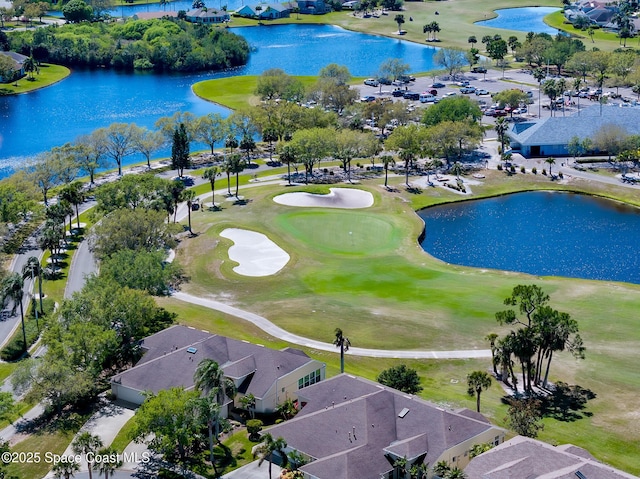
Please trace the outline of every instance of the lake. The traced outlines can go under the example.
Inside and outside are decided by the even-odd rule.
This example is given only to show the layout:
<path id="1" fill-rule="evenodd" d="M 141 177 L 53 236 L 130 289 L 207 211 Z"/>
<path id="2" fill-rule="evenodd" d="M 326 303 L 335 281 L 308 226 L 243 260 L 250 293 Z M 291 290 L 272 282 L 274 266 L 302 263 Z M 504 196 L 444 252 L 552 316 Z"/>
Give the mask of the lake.
<path id="1" fill-rule="evenodd" d="M 492 19 L 476 22 L 476 25 L 487 27 L 513 30 L 526 32 L 545 33 L 553 35 L 557 34 L 558 30 L 547 25 L 543 20 L 544 17 L 561 9 L 553 7 L 523 7 L 519 8 L 499 9 L 494 11 L 498 16 Z"/>
<path id="2" fill-rule="evenodd" d="M 637 240 L 640 229 L 640 209 L 608 200 L 577 194 L 553 192 L 529 192 L 508 195 L 489 199 L 469 201 L 432 207 L 418 212 L 426 226 L 422 248 L 435 257 L 449 263 L 477 267 L 521 272 L 543 276 L 560 276 L 600 280 L 620 281 L 640 284 L 640 257 L 637 253 Z"/>
<path id="3" fill-rule="evenodd" d="M 102 69 L 90 71 L 75 70 L 70 77 L 55 85 L 27 94 L 0 98 L 0 177 L 6 176 L 25 162 L 26 158 L 66 142 L 72 142 L 78 136 L 115 122 L 131 122 L 151 128 L 159 117 L 171 115 L 177 111 L 189 111 L 198 116 L 217 111 L 226 117 L 228 110 L 198 98 L 191 91 L 192 84 L 202 80 L 237 75 L 261 74 L 266 69 L 278 67 L 293 75 L 315 75 L 324 66 L 330 63 L 346 65 L 354 76 L 372 76 L 384 60 L 392 57 L 401 59 L 410 65 L 412 73 L 434 69 L 433 58 L 436 48 L 395 39 L 358 33 L 327 25 L 285 25 L 234 28 L 233 31 L 245 37 L 253 49 L 248 64 L 236 70 L 215 73 L 179 74 L 128 73 Z M 140 161 L 141 157 L 126 157 L 125 164 Z M 167 150 L 159 152 L 157 156 L 167 156 Z"/>

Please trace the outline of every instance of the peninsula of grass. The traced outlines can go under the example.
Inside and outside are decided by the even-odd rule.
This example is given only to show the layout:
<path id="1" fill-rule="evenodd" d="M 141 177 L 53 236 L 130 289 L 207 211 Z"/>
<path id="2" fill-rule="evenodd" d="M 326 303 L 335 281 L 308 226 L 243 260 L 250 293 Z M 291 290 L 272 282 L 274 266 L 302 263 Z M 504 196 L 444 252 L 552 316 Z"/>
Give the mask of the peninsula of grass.
<path id="1" fill-rule="evenodd" d="M 542 438 L 555 443 L 569 442 L 585 447 L 597 457 L 631 473 L 640 474 L 640 458 L 631 451 L 640 450 L 640 432 L 633 427 L 640 381 L 634 354 L 640 342 L 640 333 L 635 320 L 640 301 L 640 285 L 546 277 L 449 265 L 426 254 L 416 242 L 424 226 L 414 210 L 429 205 L 467 199 L 438 187 L 416 195 L 405 192 L 402 177 L 392 177 L 389 182 L 400 191 L 392 194 L 381 188 L 382 179 L 367 180 L 357 187 L 371 191 L 376 200 L 372 208 L 356 210 L 335 210 L 291 207 L 275 204 L 273 197 L 286 191 L 328 192 L 327 186 L 285 188 L 275 184 L 241 190 L 247 205 L 224 205 L 220 211 L 191 215 L 198 236 L 182 243 L 177 254 L 191 280 L 183 289 L 197 295 L 218 297 L 239 307 L 263 315 L 281 327 L 299 335 L 331 343 L 334 328 L 341 327 L 356 347 L 412 350 L 488 349 L 484 337 L 490 332 L 505 333 L 495 320 L 494 313 L 504 308 L 503 301 L 517 283 L 538 284 L 551 295 L 553 306 L 577 318 L 587 350 L 587 358 L 582 362 L 562 354 L 552 369 L 552 378 L 591 389 L 597 396 L 587 407 L 592 416 L 569 423 L 547 418 Z M 292 256 L 285 269 L 273 276 L 258 278 L 236 275 L 226 252 L 232 243 L 218 234 L 227 227 L 243 228 L 264 233 Z M 519 174 L 507 178 L 504 173 L 489 171 L 483 185 L 474 186 L 474 198 L 538 189 L 567 189 L 639 204 L 634 190 L 575 179 L 568 185 L 560 185 L 541 175 Z M 457 406 L 471 404 L 464 394 L 464 379 L 471 370 L 490 367 L 490 361 L 464 360 L 456 361 L 404 361 L 417 368 L 427 383 L 423 397 Z M 277 347 L 286 345 L 243 321 L 169 298 L 159 302 L 192 326 Z M 348 357 L 349 371 L 373 379 L 383 368 L 400 361 Z M 499 399 L 502 394 L 497 384 L 482 408 L 497 424 L 503 424 L 505 410 Z M 310 350 L 309 354 L 329 364 L 329 374 L 337 371 L 335 354 Z"/>
<path id="2" fill-rule="evenodd" d="M 259 97 L 254 94 L 259 76 L 255 75 L 249 75 L 247 76 L 241 76 L 200 81 L 192 86 L 193 92 L 198 96 L 204 99 L 221 105 L 234 110 L 245 107 L 248 105 L 257 105 L 260 101 Z M 299 79 L 305 87 L 312 85 L 318 78 L 314 76 L 296 76 L 295 78 Z"/>
<path id="3" fill-rule="evenodd" d="M 0 84 L 0 96 L 25 93 L 49 86 L 62 80 L 70 75 L 71 71 L 66 67 L 60 65 L 46 64 L 39 65 L 39 73 L 35 73 L 33 81 L 24 76 L 16 82 Z"/>

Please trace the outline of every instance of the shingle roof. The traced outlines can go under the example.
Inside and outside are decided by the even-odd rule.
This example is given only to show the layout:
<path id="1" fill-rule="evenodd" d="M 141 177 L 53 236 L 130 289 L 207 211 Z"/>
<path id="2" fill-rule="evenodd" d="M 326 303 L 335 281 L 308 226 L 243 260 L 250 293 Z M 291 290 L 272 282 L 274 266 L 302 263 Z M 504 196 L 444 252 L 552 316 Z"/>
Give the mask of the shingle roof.
<path id="1" fill-rule="evenodd" d="M 609 479 L 630 479 L 635 477 L 598 462 L 589 457 L 585 457 L 584 450 L 575 446 L 569 445 L 562 447 L 555 447 L 543 442 L 521 436 L 516 437 L 474 458 L 464 470 L 468 479 L 501 479 L 524 478 L 555 479 L 576 479 L 575 472 L 580 471 L 586 478 Z M 583 454 L 575 454 L 579 450 Z"/>
<path id="2" fill-rule="evenodd" d="M 239 379 L 251 375 L 249 383 L 245 385 L 246 393 L 252 393 L 257 398 L 262 398 L 277 379 L 308 363 L 311 359 L 304 352 L 280 351 L 241 341 L 178 325 L 169 328 L 144 339 L 143 346 L 147 351 L 136 366 L 113 377 L 111 380 L 140 391 L 151 391 L 156 392 L 173 387 L 183 387 L 187 389 L 194 387 L 193 376 L 200 361 L 204 359 L 213 359 L 219 364 L 228 378 Z"/>
<path id="3" fill-rule="evenodd" d="M 630 134 L 640 134 L 640 108 L 635 107 L 627 108 L 622 108 L 615 106 L 602 106 L 602 114 L 600 114 L 600 105 L 595 105 L 581 110 L 580 115 L 551 117 L 531 122 L 517 123 L 509 130 L 509 136 L 522 145 L 567 145 L 573 136 L 577 136 L 582 139 L 588 137 L 593 137 L 604 124 L 613 124 L 621 126 Z"/>
<path id="4" fill-rule="evenodd" d="M 298 394 L 300 400 L 307 403 L 293 420 L 275 426 L 267 431 L 273 435 L 284 437 L 289 446 L 316 459 L 300 469 L 322 479 L 362 479 L 375 478 L 392 469 L 393 456 L 410 458 L 422 457 L 424 462 L 434 463 L 447 450 L 492 428 L 490 424 L 443 409 L 423 400 L 360 378 L 343 374 L 300 390 Z M 408 411 L 404 417 L 398 416 L 405 407 Z"/>
<path id="5" fill-rule="evenodd" d="M 0 54 L 8 57 L 12 60 L 13 60 L 15 64 L 17 69 L 20 69 L 28 57 L 19 53 L 10 51 L 0 51 Z"/>

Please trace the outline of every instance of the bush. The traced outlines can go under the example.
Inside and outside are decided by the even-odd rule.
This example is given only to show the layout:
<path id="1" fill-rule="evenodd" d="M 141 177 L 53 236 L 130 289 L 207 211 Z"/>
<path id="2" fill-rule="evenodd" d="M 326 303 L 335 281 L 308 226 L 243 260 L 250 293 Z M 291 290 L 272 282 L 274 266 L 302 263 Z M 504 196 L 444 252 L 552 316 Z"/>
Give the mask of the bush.
<path id="1" fill-rule="evenodd" d="M 545 176 L 547 175 L 546 169 L 543 169 L 542 171 L 542 175 L 546 175 Z"/>
<path id="2" fill-rule="evenodd" d="M 25 313 L 25 329 L 27 340 L 27 348 L 35 343 L 39 336 L 38 326 L 41 332 L 44 328 L 44 323 L 47 317 L 51 315 L 55 305 L 53 300 L 44 298 L 43 303 L 44 314 L 39 316 L 38 325 L 35 321 L 35 304 L 33 301 Z M 4 361 L 15 361 L 21 358 L 24 352 L 24 345 L 21 325 L 19 325 L 12 338 L 0 352 L 0 358 Z"/>
<path id="3" fill-rule="evenodd" d="M 523 165 L 520 169 L 520 172 L 524 174 L 525 172 L 526 174 L 526 170 L 524 166 Z"/>
<path id="4" fill-rule="evenodd" d="M 249 439 L 253 441 L 258 438 L 258 433 L 262 430 L 263 424 L 262 420 L 256 419 L 251 419 L 246 422 L 247 430 L 249 434 Z"/>
<path id="5" fill-rule="evenodd" d="M 558 176 L 561 180 L 563 178 L 563 174 L 564 173 L 560 172 L 559 171 Z"/>
<path id="6" fill-rule="evenodd" d="M 537 168 L 535 167 L 533 167 L 531 171 L 534 175 L 537 175 Z"/>
<path id="7" fill-rule="evenodd" d="M 503 168 L 501 164 L 499 164 L 498 163 L 497 168 L 500 172 L 501 170 L 502 172 Z"/>
<path id="8" fill-rule="evenodd" d="M 510 172 L 512 173 L 516 173 L 515 165 L 514 167 L 513 164 L 510 168 Z"/>

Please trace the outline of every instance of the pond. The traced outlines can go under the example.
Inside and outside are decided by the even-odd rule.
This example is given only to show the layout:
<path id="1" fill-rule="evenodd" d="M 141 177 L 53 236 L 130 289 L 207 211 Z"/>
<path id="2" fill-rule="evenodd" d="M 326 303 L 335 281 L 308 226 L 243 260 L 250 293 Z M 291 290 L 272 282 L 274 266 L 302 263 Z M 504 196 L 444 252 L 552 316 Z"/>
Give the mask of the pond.
<path id="1" fill-rule="evenodd" d="M 479 26 L 513 30 L 526 32 L 543 33 L 547 33 L 553 35 L 557 34 L 558 30 L 547 25 L 543 20 L 544 17 L 552 13 L 559 11 L 560 9 L 553 7 L 524 7 L 520 8 L 499 9 L 494 11 L 498 16 L 492 19 L 474 23 Z"/>
<path id="2" fill-rule="evenodd" d="M 600 280 L 620 281 L 640 284 L 640 257 L 637 253 L 637 240 L 640 229 L 640 209 L 608 200 L 577 194 L 553 192 L 527 192 L 486 199 L 443 205 L 422 210 L 419 214 L 425 222 L 425 237 L 421 244 L 423 249 L 435 257 L 449 263 L 477 267 L 521 272 L 543 276 L 560 276 Z"/>
<path id="3" fill-rule="evenodd" d="M 150 73 L 127 73 L 110 70 L 74 71 L 70 77 L 50 87 L 27 94 L 0 98 L 0 177 L 7 176 L 28 157 L 55 146 L 74 141 L 78 136 L 115 122 L 131 122 L 151 128 L 159 117 L 171 115 L 177 111 L 189 111 L 198 116 L 217 111 L 226 117 L 228 110 L 198 98 L 191 91 L 191 85 L 201 80 L 237 75 L 261 74 L 265 69 L 277 67 L 296 75 L 315 75 L 324 66 L 333 62 L 346 65 L 354 76 L 372 76 L 384 60 L 392 57 L 401 59 L 410 65 L 412 72 L 427 71 L 434 68 L 433 58 L 436 48 L 395 39 L 358 33 L 327 25 L 292 25 L 233 28 L 233 31 L 244 36 L 253 48 L 248 64 L 237 70 L 213 73 L 158 75 Z M 125 163 L 130 164 L 141 159 L 127 156 Z M 167 156 L 169 150 L 159 152 L 157 156 Z"/>

